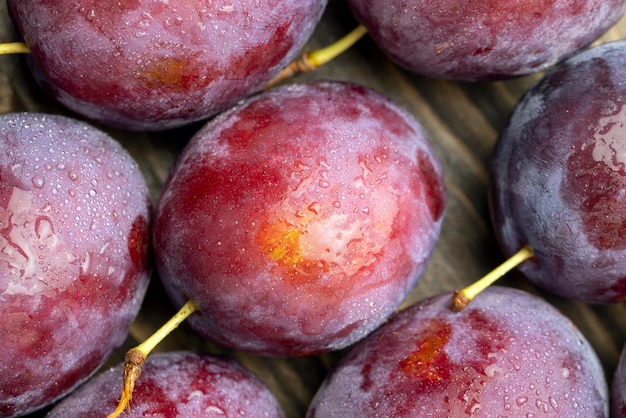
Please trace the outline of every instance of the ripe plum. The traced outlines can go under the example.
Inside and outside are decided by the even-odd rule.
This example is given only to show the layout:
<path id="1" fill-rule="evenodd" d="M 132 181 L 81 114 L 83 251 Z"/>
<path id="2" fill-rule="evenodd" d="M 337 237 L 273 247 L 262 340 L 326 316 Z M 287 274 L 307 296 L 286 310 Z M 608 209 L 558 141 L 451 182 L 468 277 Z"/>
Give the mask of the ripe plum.
<path id="1" fill-rule="evenodd" d="M 208 117 L 232 105 L 244 97 L 260 90 L 297 55 L 314 30 L 328 0 L 269 0 L 207 1 L 193 0 L 103 2 L 99 0 L 57 0 L 42 2 L 38 0 L 8 0 L 9 11 L 31 52 L 29 57 L 35 77 L 46 90 L 72 110 L 93 119 L 124 128 L 140 130 L 158 130 L 178 126 Z"/>
<path id="2" fill-rule="evenodd" d="M 578 49 L 586 46 L 599 37 L 621 17 L 626 9 L 626 0 L 564 0 L 530 1 L 506 0 L 474 1 L 467 0 L 443 1 L 416 0 L 409 3 L 399 0 L 348 0 L 355 17 L 364 24 L 375 41 L 390 58 L 404 68 L 422 75 L 468 81 L 501 79 L 524 75 L 545 69 Z"/>
<path id="3" fill-rule="evenodd" d="M 0 115 L 0 318 L 0 415 L 4 417 L 18 416 L 39 408 L 67 393 L 94 372 L 112 351 L 123 342 L 145 294 L 151 268 L 149 234 L 151 217 L 148 189 L 138 166 L 121 146 L 106 134 L 82 122 L 60 116 L 26 113 Z"/>
<path id="4" fill-rule="evenodd" d="M 626 344 L 622 350 L 618 366 L 615 372 L 611 390 L 611 418 L 626 418 Z"/>
<path id="5" fill-rule="evenodd" d="M 231 359 L 181 351 L 176 352 L 156 353 L 147 360 L 141 379 L 136 383 L 131 408 L 124 416 L 133 417 L 155 416 L 168 417 L 203 418 L 231 416 L 241 416 L 279 418 L 284 416 L 276 399 L 265 384 L 250 372 Z M 47 414 L 45 418 L 101 418 L 116 408 L 119 394 L 117 385 L 124 366 L 120 364 L 97 375 L 57 405 Z"/>
<path id="6" fill-rule="evenodd" d="M 520 265 L 519 269 L 535 284 L 559 295 L 595 303 L 617 302 L 626 299 L 626 76 L 623 69 L 626 64 L 626 41 L 617 41 L 592 48 L 562 62 L 527 92 L 512 114 L 496 145 L 491 168 L 491 207 L 496 233 L 505 253 L 509 256 L 526 244 L 534 251 L 534 257 Z"/>
<path id="7" fill-rule="evenodd" d="M 446 293 L 422 301 L 398 314 L 375 332 L 356 345 L 328 376 L 313 399 L 307 414 L 307 418 L 324 417 L 467 417 L 473 416 L 494 417 L 510 416 L 521 417 L 608 417 L 608 388 L 599 359 L 584 337 L 565 316 L 543 299 L 517 289 L 493 286 L 483 292 L 463 311 L 456 313 L 449 308 L 452 294 Z"/>
<path id="8" fill-rule="evenodd" d="M 349 83 L 316 82 L 277 88 L 249 100 L 212 120 L 193 138 L 176 163 L 164 187 L 156 212 L 153 239 L 158 270 L 167 290 L 179 306 L 191 297 L 201 310 L 190 317 L 191 326 L 201 334 L 225 346 L 264 355 L 287 356 L 310 354 L 344 347 L 365 336 L 388 318 L 411 290 L 427 266 L 439 234 L 446 198 L 439 162 L 419 123 L 407 112 L 374 91 Z"/>

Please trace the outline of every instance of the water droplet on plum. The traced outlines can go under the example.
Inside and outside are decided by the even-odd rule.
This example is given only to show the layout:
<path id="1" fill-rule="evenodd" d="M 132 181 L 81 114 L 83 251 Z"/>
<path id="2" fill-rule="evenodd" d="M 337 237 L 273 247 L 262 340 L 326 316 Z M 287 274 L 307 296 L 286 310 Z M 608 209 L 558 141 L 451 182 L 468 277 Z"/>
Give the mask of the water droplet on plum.
<path id="1" fill-rule="evenodd" d="M 313 202 L 308 206 L 308 210 L 316 215 L 320 213 L 321 209 L 321 204 L 318 202 Z"/>
<path id="2" fill-rule="evenodd" d="M 43 177 L 39 176 L 34 176 L 31 181 L 34 187 L 39 189 L 43 187 L 45 185 L 45 181 Z"/>

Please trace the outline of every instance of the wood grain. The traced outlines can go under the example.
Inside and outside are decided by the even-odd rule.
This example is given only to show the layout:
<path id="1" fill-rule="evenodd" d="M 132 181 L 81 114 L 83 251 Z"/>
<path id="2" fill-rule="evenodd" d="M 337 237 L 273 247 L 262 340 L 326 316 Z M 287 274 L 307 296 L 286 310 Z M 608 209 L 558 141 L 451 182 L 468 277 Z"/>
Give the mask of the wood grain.
<path id="1" fill-rule="evenodd" d="M 382 92 L 410 111 L 423 125 L 444 164 L 446 184 L 449 196 L 443 230 L 428 270 L 402 308 L 436 293 L 454 290 L 472 282 L 503 261 L 492 231 L 487 206 L 488 164 L 493 146 L 513 107 L 526 90 L 536 82 L 540 74 L 507 81 L 487 83 L 457 83 L 426 78 L 411 74 L 393 65 L 367 36 L 343 55 L 315 72 L 289 81 L 294 82 L 318 79 L 341 80 L 359 83 Z M 303 417 L 309 402 L 328 371 L 345 352 L 330 353 L 322 356 L 288 359 L 271 359 L 227 351 L 197 336 L 183 325 L 158 347 L 158 351 L 183 349 L 232 355 L 262 378 L 277 396 L 288 418 Z M 566 314 L 583 332 L 597 351 L 609 381 L 616 366 L 620 350 L 626 339 L 626 308 L 624 304 L 594 306 L 549 295 L 534 288 L 518 274 L 514 272 L 505 277 L 501 284 L 518 287 L 542 295 Z M 155 204 L 171 166 L 184 145 L 200 125 L 163 133 L 139 134 L 101 127 L 122 143 L 137 160 L 150 188 Z M 15 111 L 38 111 L 64 114 L 76 117 L 43 94 L 31 79 L 23 58 L 19 56 L 0 56 L 0 113 Z M 174 312 L 155 274 L 143 307 L 132 327 L 125 345 L 113 354 L 108 364 L 120 363 L 126 350 L 144 339 Z M 311 50 L 331 43 L 357 25 L 342 0 L 331 0 L 323 19 L 306 49 Z M 0 8 L 0 42 L 16 40 L 3 2 Z M 626 38 L 626 21 L 622 20 L 598 42 Z"/>

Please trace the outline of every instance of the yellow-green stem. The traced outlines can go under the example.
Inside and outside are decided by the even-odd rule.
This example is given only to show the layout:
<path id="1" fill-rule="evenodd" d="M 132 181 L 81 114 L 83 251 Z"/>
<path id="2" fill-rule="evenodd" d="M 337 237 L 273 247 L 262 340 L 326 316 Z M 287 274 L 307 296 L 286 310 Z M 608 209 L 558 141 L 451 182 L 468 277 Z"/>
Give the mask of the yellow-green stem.
<path id="1" fill-rule="evenodd" d="M 273 79 L 269 82 L 266 88 L 269 88 L 284 80 L 300 74 L 313 71 L 332 60 L 347 50 L 359 40 L 367 33 L 367 29 L 362 25 L 360 25 L 336 42 L 326 47 L 304 54 L 298 59 L 293 61 L 286 67 Z"/>
<path id="2" fill-rule="evenodd" d="M 176 314 L 146 340 L 126 353 L 123 384 L 120 398 L 116 410 L 106 418 L 116 418 L 127 409 L 129 409 L 135 382 L 141 373 L 141 370 L 146 358 L 153 349 L 175 329 L 194 312 L 198 310 L 197 304 L 193 300 L 189 300 Z"/>
<path id="3" fill-rule="evenodd" d="M 30 53 L 30 49 L 25 43 L 21 42 L 12 42 L 0 44 L 0 55 L 16 54 L 23 53 Z"/>
<path id="4" fill-rule="evenodd" d="M 532 249 L 528 246 L 524 246 L 524 247 L 500 265 L 477 281 L 470 285 L 459 291 L 455 292 L 451 306 L 452 310 L 458 312 L 464 309 L 476 296 L 503 276 L 526 260 L 534 256 Z"/>
<path id="5" fill-rule="evenodd" d="M 367 33 L 367 29 L 363 25 L 359 25 L 349 33 L 336 42 L 324 48 L 310 52 L 308 55 L 309 62 L 316 68 L 321 66 L 329 62 L 347 50 L 359 40 Z"/>

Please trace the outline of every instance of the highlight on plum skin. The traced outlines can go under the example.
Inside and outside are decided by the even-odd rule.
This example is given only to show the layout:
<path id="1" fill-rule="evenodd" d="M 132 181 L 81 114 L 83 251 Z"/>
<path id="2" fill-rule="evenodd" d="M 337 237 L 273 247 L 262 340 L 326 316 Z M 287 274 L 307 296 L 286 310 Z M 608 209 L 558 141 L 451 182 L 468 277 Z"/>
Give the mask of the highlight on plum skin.
<path id="1" fill-rule="evenodd" d="M 61 116 L 27 113 L 0 115 L 0 318 L 0 414 L 4 417 L 20 416 L 40 408 L 69 392 L 93 373 L 124 340 L 143 299 L 152 267 L 149 245 L 151 216 L 150 200 L 145 180 L 131 156 L 108 135 L 84 123 Z"/>
<path id="2" fill-rule="evenodd" d="M 166 2 L 137 0 L 110 3 L 97 0 L 58 0 L 42 2 L 37 0 L 8 0 L 8 6 L 11 17 L 31 52 L 28 58 L 33 73 L 39 84 L 61 103 L 79 114 L 106 124 L 127 129 L 146 131 L 164 130 L 207 118 L 233 105 L 243 98 L 263 89 L 267 83 L 295 58 L 316 27 L 328 0 L 275 0 L 271 1 L 239 0 L 232 2 L 209 2 L 202 0 L 171 0 Z"/>
<path id="3" fill-rule="evenodd" d="M 622 350 L 617 368 L 614 374 L 611 386 L 611 418 L 626 418 L 626 344 L 622 349 Z"/>
<path id="4" fill-rule="evenodd" d="M 380 94 L 360 86 L 345 83 L 320 82 L 274 88 L 217 117 L 197 134 L 180 156 L 167 181 L 157 208 L 153 238 L 157 268 L 164 284 L 177 306 L 192 298 L 202 311 L 188 318 L 192 327 L 207 338 L 237 350 L 272 356 L 290 356 L 312 354 L 342 348 L 364 337 L 387 319 L 410 292 L 426 268 L 439 235 L 446 199 L 440 164 L 420 125 L 412 116 Z"/>
<path id="5" fill-rule="evenodd" d="M 593 303 L 611 303 L 626 300 L 626 173 L 624 151 L 626 144 L 626 76 L 623 69 L 626 64 L 626 41 L 617 41 L 592 48 L 564 61 L 547 74 L 536 86 L 529 90 L 514 110 L 508 123 L 498 140 L 492 157 L 490 203 L 495 232 L 506 255 L 513 254 L 526 244 L 534 251 L 534 258 L 523 263 L 519 268 L 533 283 L 560 296 L 578 299 Z"/>
<path id="6" fill-rule="evenodd" d="M 184 351 L 154 353 L 147 361 L 141 377 L 136 383 L 131 408 L 122 416 L 130 418 L 150 416 L 200 418 L 242 416 L 272 418 L 283 418 L 284 414 L 272 392 L 258 377 L 229 358 L 206 355 Z M 101 418 L 115 409 L 119 395 L 118 386 L 124 365 L 120 364 L 98 374 L 58 404 L 47 414 L 45 418 Z"/>
<path id="7" fill-rule="evenodd" d="M 565 316 L 543 299 L 517 289 L 493 286 L 480 294 L 461 312 L 453 312 L 449 307 L 452 293 L 444 293 L 422 301 L 402 311 L 375 332 L 354 346 L 322 383 L 309 408 L 306 418 L 325 417 L 436 417 L 505 416 L 608 417 L 609 398 L 607 384 L 598 357 L 584 337 Z"/>
<path id="8" fill-rule="evenodd" d="M 408 3 L 398 0 L 348 0 L 349 4 L 356 18 L 367 27 L 371 37 L 392 60 L 406 69 L 419 74 L 433 77 L 469 81 L 505 79 L 542 71 L 576 51 L 592 43 L 616 23 L 626 10 L 626 1 L 622 0 L 559 0 L 537 1 L 499 0 L 481 2 L 464 0 L 451 2 L 416 0 Z"/>

